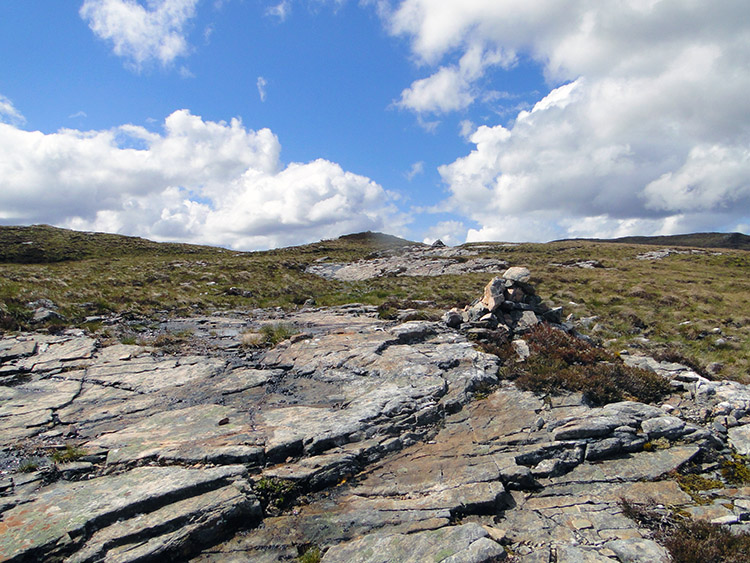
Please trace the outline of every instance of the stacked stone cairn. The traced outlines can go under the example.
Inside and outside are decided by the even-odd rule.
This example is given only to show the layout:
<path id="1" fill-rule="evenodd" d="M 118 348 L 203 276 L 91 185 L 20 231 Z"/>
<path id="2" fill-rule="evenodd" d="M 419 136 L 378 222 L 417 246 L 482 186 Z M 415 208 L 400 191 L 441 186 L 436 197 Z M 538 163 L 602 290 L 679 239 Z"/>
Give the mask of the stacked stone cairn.
<path id="1" fill-rule="evenodd" d="M 459 329 L 466 333 L 469 338 L 476 341 L 491 340 L 495 342 L 509 341 L 527 331 L 540 322 L 544 321 L 562 327 L 562 307 L 551 308 L 544 304 L 529 282 L 531 276 L 529 270 L 523 267 L 510 267 L 501 276 L 493 278 L 485 287 L 483 297 L 461 310 L 454 308 L 444 314 L 443 320 L 447 326 Z"/>

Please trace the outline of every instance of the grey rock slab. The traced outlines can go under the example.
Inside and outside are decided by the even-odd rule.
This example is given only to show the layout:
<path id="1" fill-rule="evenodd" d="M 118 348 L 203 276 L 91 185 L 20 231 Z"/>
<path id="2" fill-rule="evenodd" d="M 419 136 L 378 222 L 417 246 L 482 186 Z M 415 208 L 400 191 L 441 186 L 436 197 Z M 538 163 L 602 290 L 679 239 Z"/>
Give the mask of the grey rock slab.
<path id="1" fill-rule="evenodd" d="M 685 428 L 685 422 L 680 418 L 672 416 L 663 416 L 646 420 L 642 422 L 642 429 L 648 436 L 650 440 L 657 439 L 663 437 L 673 440 L 681 436 Z"/>
<path id="2" fill-rule="evenodd" d="M 58 543 L 68 538 L 85 539 L 85 535 L 95 528 L 109 524 L 121 518 L 129 518 L 139 513 L 153 511 L 182 498 L 193 496 L 202 489 L 218 488 L 227 484 L 229 480 L 244 476 L 247 470 L 242 466 L 226 466 L 219 468 L 193 470 L 176 467 L 141 467 L 120 475 L 102 477 L 80 482 L 60 482 L 41 489 L 31 501 L 12 508 L 3 514 L 0 538 L 0 560 L 11 559 L 34 559 L 43 560 L 55 553 Z"/>
<path id="3" fill-rule="evenodd" d="M 21 359 L 17 364 L 20 368 L 41 372 L 84 363 L 92 357 L 97 345 L 94 339 L 87 337 L 71 337 L 67 336 L 53 337 L 41 335 L 34 335 L 34 340 L 38 345 L 36 354 Z"/>
<path id="4" fill-rule="evenodd" d="M 558 508 L 582 505 L 588 503 L 597 503 L 604 502 L 613 504 L 623 498 L 631 502 L 645 504 L 652 502 L 657 504 L 681 506 L 691 503 L 691 497 L 681 489 L 677 483 L 671 480 L 653 481 L 643 481 L 612 483 L 606 482 L 578 483 L 568 483 L 558 484 L 554 478 L 549 485 L 539 492 L 539 496 L 529 499 L 525 506 L 531 509 Z"/>
<path id="5" fill-rule="evenodd" d="M 142 393 L 149 393 L 166 389 L 183 386 L 192 382 L 204 381 L 222 372 L 227 363 L 223 359 L 197 356 L 187 356 L 163 359 L 146 356 L 124 361 L 114 361 L 103 364 L 97 364 L 87 369 L 87 380 L 117 387 Z"/>
<path id="6" fill-rule="evenodd" d="M 85 449 L 108 449 L 107 464 L 128 463 L 145 459 L 181 460 L 191 462 L 208 461 L 227 452 L 218 449 L 228 446 L 252 446 L 263 439 L 249 425 L 244 415 L 231 408 L 219 405 L 205 404 L 153 414 L 132 425 L 115 432 L 104 434 L 84 444 Z"/>
<path id="7" fill-rule="evenodd" d="M 574 420 L 563 425 L 555 429 L 553 433 L 555 440 L 572 440 L 586 438 L 595 438 L 609 435 L 615 428 L 626 425 L 631 419 L 624 416 L 593 416 L 578 420 Z"/>
<path id="8" fill-rule="evenodd" d="M 325 563 L 389 563 L 395 561 L 403 563 L 421 563 L 425 561 L 433 561 L 437 563 L 487 563 L 504 559 L 508 556 L 501 546 L 489 538 L 489 533 L 477 524 L 466 524 L 410 534 L 371 534 L 350 542 L 331 547 L 321 560 Z"/>
<path id="9" fill-rule="evenodd" d="M 649 452 L 643 452 L 629 455 L 621 459 L 606 460 L 597 464 L 584 464 L 577 467 L 567 474 L 556 479 L 556 483 L 573 482 L 581 482 L 586 483 L 602 481 L 610 482 L 623 481 L 654 480 L 670 471 L 678 468 L 692 459 L 699 452 L 699 448 L 694 446 L 684 446 Z"/>
<path id="10" fill-rule="evenodd" d="M 668 563 L 671 559 L 666 549 L 652 540 L 646 539 L 628 539 L 626 540 L 616 540 L 605 543 L 605 547 L 613 551 L 621 563 Z"/>
<path id="11" fill-rule="evenodd" d="M 645 420 L 652 418 L 664 416 L 666 413 L 660 408 L 642 403 L 629 401 L 622 401 L 624 402 L 612 403 L 601 408 L 598 413 L 603 416 L 619 416 L 631 419 L 640 423 Z"/>
<path id="12" fill-rule="evenodd" d="M 277 466 L 263 470 L 263 477 L 282 479 L 293 481 L 305 487 L 306 490 L 317 490 L 327 486 L 336 484 L 344 478 L 354 474 L 360 467 L 355 455 L 350 453 L 336 453 L 304 458 L 296 463 Z"/>
<path id="13" fill-rule="evenodd" d="M 253 495 L 233 485 L 227 486 L 175 502 L 151 512 L 137 514 L 130 518 L 119 520 L 106 527 L 95 532 L 86 542 L 66 563 L 88 563 L 97 561 L 120 562 L 138 561 L 166 555 L 192 539 L 199 543 L 203 543 L 222 534 L 222 529 L 227 522 L 242 517 L 245 524 L 261 517 L 261 506 Z"/>
<path id="14" fill-rule="evenodd" d="M 612 559 L 608 557 L 599 554 L 595 549 L 589 548 L 584 548 L 571 545 L 558 545 L 556 548 L 556 563 L 612 563 Z"/>
<path id="15" fill-rule="evenodd" d="M 225 395 L 237 393 L 256 387 L 265 385 L 284 374 L 282 370 L 263 370 L 251 368 L 239 368 L 214 377 L 211 383 L 214 389 Z"/>
<path id="16" fill-rule="evenodd" d="M 732 448 L 740 455 L 750 455 L 750 424 L 745 424 L 747 425 L 738 426 L 728 429 L 728 440 Z"/>
<path id="17" fill-rule="evenodd" d="M 14 339 L 4 339 L 0 340 L 0 363 L 3 363 L 20 358 L 34 355 L 37 351 L 38 345 L 36 341 L 32 340 L 21 340 L 13 338 Z"/>
<path id="18" fill-rule="evenodd" d="M 163 397 L 142 394 L 113 387 L 84 383 L 80 394 L 75 397 L 71 403 L 57 412 L 60 422 L 64 424 L 77 424 L 84 425 L 117 418 L 130 414 L 144 411 L 152 407 L 163 406 L 164 402 Z"/>

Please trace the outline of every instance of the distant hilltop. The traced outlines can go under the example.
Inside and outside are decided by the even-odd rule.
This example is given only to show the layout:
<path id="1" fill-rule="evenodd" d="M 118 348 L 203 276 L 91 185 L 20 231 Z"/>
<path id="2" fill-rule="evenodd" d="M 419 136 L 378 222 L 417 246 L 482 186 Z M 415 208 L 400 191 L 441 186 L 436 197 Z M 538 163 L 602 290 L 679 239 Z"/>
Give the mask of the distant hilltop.
<path id="1" fill-rule="evenodd" d="M 743 250 L 750 250 L 750 236 L 738 232 L 728 233 L 708 232 L 710 233 L 698 233 L 662 236 L 633 236 L 610 239 L 587 238 L 571 239 L 563 239 L 564 241 L 575 240 L 585 240 L 594 242 L 651 245 L 682 246 L 704 248 L 719 248 Z"/>
<path id="2" fill-rule="evenodd" d="M 49 263 L 117 256 L 161 256 L 211 253 L 216 252 L 225 253 L 238 252 L 222 248 L 181 243 L 160 243 L 137 237 L 105 233 L 77 231 L 45 225 L 27 226 L 0 226 L 0 263 Z M 720 248 L 740 250 L 750 250 L 750 235 L 736 233 L 700 233 L 651 237 L 639 236 L 610 239 L 564 239 L 570 241 L 586 240 L 591 242 L 665 246 L 681 246 L 701 248 Z M 383 251 L 415 246 L 421 247 L 426 245 L 383 233 L 366 231 L 296 247 L 302 250 L 314 248 L 318 250 L 326 249 Z M 277 253 L 285 249 L 274 249 L 270 253 Z"/>

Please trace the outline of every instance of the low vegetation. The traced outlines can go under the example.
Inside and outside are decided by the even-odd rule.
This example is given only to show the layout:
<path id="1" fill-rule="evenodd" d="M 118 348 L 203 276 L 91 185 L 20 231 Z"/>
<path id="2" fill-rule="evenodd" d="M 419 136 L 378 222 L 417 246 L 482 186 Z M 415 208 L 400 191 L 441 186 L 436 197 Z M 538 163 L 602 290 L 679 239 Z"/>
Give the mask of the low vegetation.
<path id="1" fill-rule="evenodd" d="M 276 478 L 262 477 L 254 483 L 254 490 L 264 510 L 267 514 L 275 514 L 289 505 L 296 499 L 300 491 L 294 482 L 288 480 Z"/>
<path id="2" fill-rule="evenodd" d="M 668 550 L 674 563 L 742 563 L 750 561 L 750 533 L 744 532 L 734 533 L 724 526 L 693 519 L 654 505 L 636 505 L 623 500 L 621 506 L 624 514 L 635 521 L 641 526 L 652 531 L 656 540 Z"/>
<path id="3" fill-rule="evenodd" d="M 489 274 L 471 273 L 430 278 L 398 276 L 351 282 L 332 281 L 305 272 L 306 267 L 317 262 L 351 262 L 414 243 L 386 235 L 363 233 L 301 246 L 263 252 L 243 252 L 193 245 L 155 243 L 132 237 L 83 233 L 41 226 L 35 227 L 0 227 L 0 330 L 11 331 L 34 329 L 57 330 L 73 325 L 97 333 L 104 330 L 100 320 L 116 314 L 125 319 L 155 319 L 221 310 L 249 310 L 260 307 L 300 308 L 310 297 L 320 306 L 358 302 L 382 307 L 381 316 L 394 318 L 404 303 L 430 301 L 435 304 L 421 314 L 431 319 L 437 311 L 468 305 L 481 294 Z M 509 264 L 529 267 L 537 293 L 578 320 L 587 320 L 579 328 L 614 351 L 630 346 L 695 366 L 704 373 L 714 372 L 718 377 L 743 379 L 750 371 L 750 252 L 732 249 L 709 250 L 678 247 L 683 253 L 652 260 L 637 259 L 639 254 L 671 244 L 667 239 L 654 247 L 634 244 L 581 241 L 509 245 L 489 243 L 464 244 L 480 257 L 506 260 Z M 26 304 L 42 299 L 53 301 L 61 318 L 33 324 L 33 309 Z M 596 260 L 604 267 L 589 269 L 574 266 L 581 260 Z M 690 238 L 678 242 L 708 244 L 710 239 Z M 743 242 L 726 239 L 727 245 Z"/>
<path id="4" fill-rule="evenodd" d="M 670 391 L 669 383 L 665 379 L 650 371 L 626 366 L 611 352 L 545 324 L 538 324 L 523 337 L 528 343 L 531 354 L 525 362 L 517 363 L 510 361 L 504 371 L 507 378 L 514 379 L 519 388 L 539 393 L 558 394 L 564 391 L 581 392 L 586 400 L 594 406 L 625 400 L 635 400 L 648 403 L 657 401 Z"/>
<path id="5" fill-rule="evenodd" d="M 88 454 L 85 450 L 79 447 L 70 445 L 66 445 L 63 449 L 54 451 L 51 456 L 52 461 L 58 464 L 70 463 L 78 460 Z"/>

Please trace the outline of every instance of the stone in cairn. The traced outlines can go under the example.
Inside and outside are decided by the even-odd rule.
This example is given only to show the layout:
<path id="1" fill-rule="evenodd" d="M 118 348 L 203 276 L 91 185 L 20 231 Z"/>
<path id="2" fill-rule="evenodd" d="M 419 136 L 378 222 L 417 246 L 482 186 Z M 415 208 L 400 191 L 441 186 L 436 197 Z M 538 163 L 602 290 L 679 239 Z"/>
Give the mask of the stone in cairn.
<path id="1" fill-rule="evenodd" d="M 462 310 L 453 308 L 442 317 L 447 326 L 464 330 L 471 338 L 480 340 L 489 339 L 497 341 L 508 340 L 527 331 L 543 320 L 555 324 L 561 324 L 562 308 L 551 309 L 542 303 L 542 299 L 538 296 L 529 281 L 531 277 L 529 270 L 523 267 L 510 267 L 501 276 L 493 278 L 485 288 L 482 298 Z"/>

